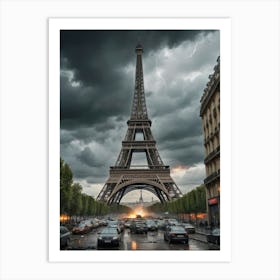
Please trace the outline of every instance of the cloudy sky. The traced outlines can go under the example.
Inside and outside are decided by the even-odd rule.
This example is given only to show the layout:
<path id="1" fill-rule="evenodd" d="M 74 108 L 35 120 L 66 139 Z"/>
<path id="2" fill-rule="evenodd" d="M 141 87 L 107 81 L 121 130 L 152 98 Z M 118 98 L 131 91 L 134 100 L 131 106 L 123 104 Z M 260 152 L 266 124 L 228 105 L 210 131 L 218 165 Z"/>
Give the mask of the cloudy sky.
<path id="1" fill-rule="evenodd" d="M 213 71 L 217 58 L 220 54 L 220 46 L 219 31 L 202 31 L 195 30 L 187 31 L 113 31 L 67 30 L 61 32 L 60 84 L 61 90 L 61 125 L 60 140 L 61 156 L 70 166 L 74 174 L 74 180 L 80 182 L 85 193 L 96 197 L 103 186 L 109 174 L 109 167 L 114 165 L 121 148 L 121 142 L 124 138 L 127 128 L 126 122 L 130 116 L 134 87 L 136 59 L 135 46 L 140 42 L 144 48 L 143 61 L 145 94 L 149 118 L 152 120 L 152 132 L 163 162 L 171 167 L 171 175 L 183 193 L 202 183 L 205 176 L 205 171 L 203 162 L 204 154 L 201 120 L 199 116 L 200 100 L 209 77 Z M 139 198 L 139 190 L 128 194 L 124 197 L 122 201 L 134 201 Z M 143 191 L 144 200 L 150 201 L 153 195 L 148 192 Z"/>

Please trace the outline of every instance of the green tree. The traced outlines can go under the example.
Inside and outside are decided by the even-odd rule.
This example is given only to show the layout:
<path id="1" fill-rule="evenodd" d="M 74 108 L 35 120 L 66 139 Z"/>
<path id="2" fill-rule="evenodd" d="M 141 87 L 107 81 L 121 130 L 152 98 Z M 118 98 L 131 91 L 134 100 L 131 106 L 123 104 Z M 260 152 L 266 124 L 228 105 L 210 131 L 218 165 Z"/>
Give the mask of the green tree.
<path id="1" fill-rule="evenodd" d="M 88 195 L 87 195 L 83 193 L 82 194 L 82 206 L 81 215 L 85 217 L 86 215 L 87 217 L 88 209 Z"/>
<path id="2" fill-rule="evenodd" d="M 81 214 L 82 208 L 82 193 L 81 195 L 82 190 L 82 186 L 78 183 L 74 183 L 72 186 L 72 197 L 71 201 L 70 210 L 69 212 L 70 216 L 77 215 L 75 216 L 79 216 Z"/>
<path id="3" fill-rule="evenodd" d="M 73 182 L 73 174 L 68 164 L 66 164 L 61 158 L 60 161 L 60 210 L 61 214 L 67 214 L 69 213 L 72 195 L 72 191 L 71 187 Z"/>

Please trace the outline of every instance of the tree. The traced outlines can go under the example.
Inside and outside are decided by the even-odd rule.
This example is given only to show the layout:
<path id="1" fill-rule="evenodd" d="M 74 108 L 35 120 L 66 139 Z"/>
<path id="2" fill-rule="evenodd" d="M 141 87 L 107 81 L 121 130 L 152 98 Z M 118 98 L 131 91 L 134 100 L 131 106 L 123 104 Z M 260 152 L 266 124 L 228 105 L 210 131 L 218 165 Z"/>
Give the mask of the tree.
<path id="1" fill-rule="evenodd" d="M 72 216 L 74 215 L 78 216 L 81 214 L 82 208 L 82 193 L 81 195 L 82 190 L 82 186 L 78 183 L 74 183 L 72 186 L 72 195 L 70 209 L 69 213 L 71 217 Z"/>
<path id="2" fill-rule="evenodd" d="M 72 191 L 71 187 L 73 182 L 73 174 L 69 166 L 61 159 L 60 160 L 60 210 L 61 214 L 69 213 L 72 195 Z"/>
<path id="3" fill-rule="evenodd" d="M 148 207 L 148 210 L 152 212 L 159 213 L 167 212 L 168 211 L 170 213 L 179 215 L 180 214 L 189 214 L 194 213 L 195 215 L 196 220 L 197 218 L 197 213 L 206 211 L 206 192 L 205 187 L 206 186 L 202 185 L 182 196 L 181 198 L 163 203 L 156 203 Z"/>
<path id="4" fill-rule="evenodd" d="M 89 196 L 83 193 L 81 194 L 82 198 L 82 206 L 81 215 L 83 216 L 87 216 L 88 210 L 88 203 L 89 199 L 88 198 Z"/>

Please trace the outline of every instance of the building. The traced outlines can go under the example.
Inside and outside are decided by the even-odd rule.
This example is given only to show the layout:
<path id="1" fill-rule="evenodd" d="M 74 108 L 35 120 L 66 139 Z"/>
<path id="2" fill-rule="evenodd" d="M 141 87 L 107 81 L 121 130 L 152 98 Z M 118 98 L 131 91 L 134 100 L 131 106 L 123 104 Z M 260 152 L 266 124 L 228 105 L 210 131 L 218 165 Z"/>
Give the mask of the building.
<path id="1" fill-rule="evenodd" d="M 206 188 L 206 200 L 209 225 L 216 226 L 220 226 L 220 57 L 218 57 L 216 66 L 214 68 L 214 73 L 209 76 L 209 82 L 208 82 L 203 95 L 200 101 L 201 105 L 200 112 L 200 116 L 202 120 L 204 139 L 205 157 L 204 161 L 206 170 L 206 177 L 204 181 Z"/>

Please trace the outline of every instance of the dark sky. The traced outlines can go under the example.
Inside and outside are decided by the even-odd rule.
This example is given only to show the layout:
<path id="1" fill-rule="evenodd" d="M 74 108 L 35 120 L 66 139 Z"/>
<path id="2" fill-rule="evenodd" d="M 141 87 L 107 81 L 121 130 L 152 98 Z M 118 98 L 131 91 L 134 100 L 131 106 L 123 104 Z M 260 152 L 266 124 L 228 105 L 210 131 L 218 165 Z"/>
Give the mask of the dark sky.
<path id="1" fill-rule="evenodd" d="M 200 99 L 220 52 L 219 31 L 204 31 L 200 30 L 182 31 L 127 31 L 123 30 L 117 31 L 66 30 L 61 32 L 61 76 L 60 80 L 61 94 L 61 157 L 71 166 L 76 181 L 80 182 L 85 192 L 96 197 L 107 179 L 109 172 L 109 166 L 114 165 L 121 148 L 121 144 L 127 129 L 126 121 L 129 119 L 133 94 L 136 62 L 135 47 L 140 41 L 144 48 L 143 61 L 145 94 L 149 118 L 152 120 L 152 130 L 160 154 L 164 164 L 170 165 L 173 178 L 183 193 L 202 183 L 205 176 L 205 172 L 203 163 L 204 153 L 201 120 L 199 116 Z M 134 200 L 139 198 L 139 192 L 130 192 L 123 200 Z M 143 192 L 144 200 L 151 200 L 152 194 Z M 134 159 L 141 162 L 142 158 Z"/>

